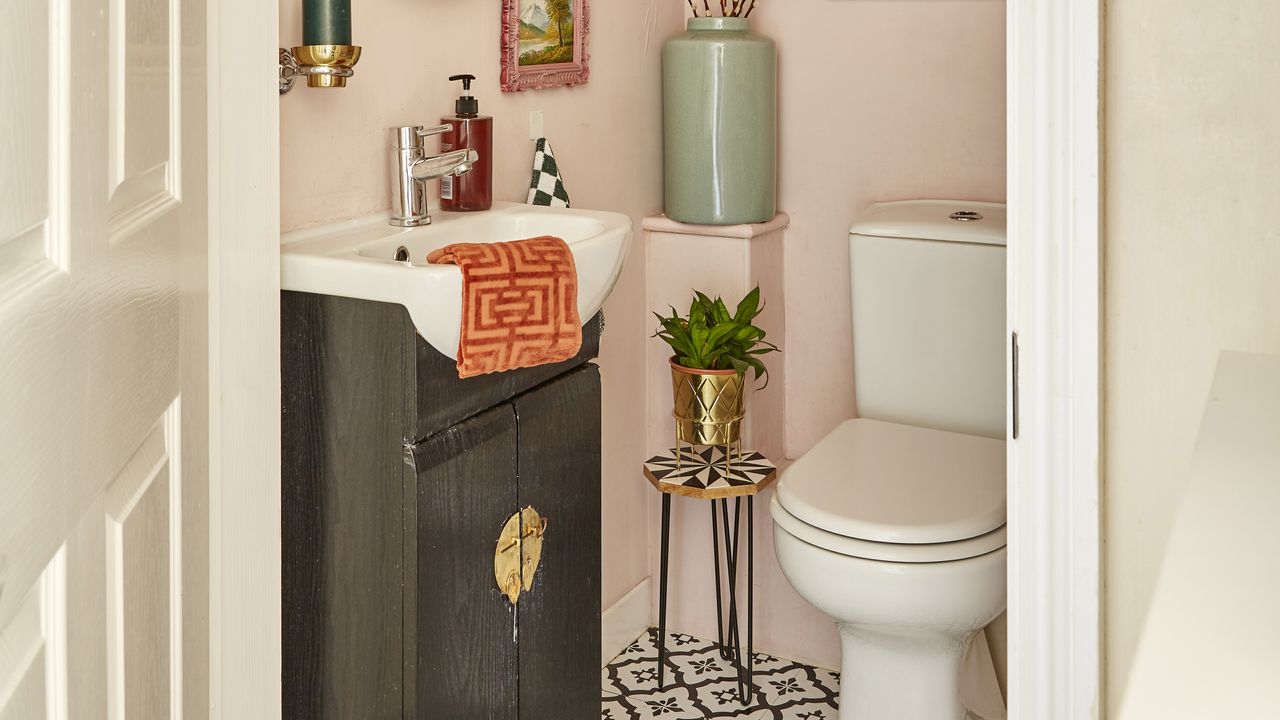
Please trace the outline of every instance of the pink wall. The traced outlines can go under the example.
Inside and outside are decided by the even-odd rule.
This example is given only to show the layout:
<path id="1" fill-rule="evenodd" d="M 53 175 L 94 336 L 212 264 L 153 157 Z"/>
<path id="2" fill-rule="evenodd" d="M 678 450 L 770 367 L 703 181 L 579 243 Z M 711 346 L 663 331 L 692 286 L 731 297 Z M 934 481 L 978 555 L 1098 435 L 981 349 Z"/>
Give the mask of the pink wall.
<path id="1" fill-rule="evenodd" d="M 772 338 L 782 338 L 792 310 L 784 306 L 784 271 L 788 217 L 784 214 L 764 225 L 717 227 L 680 225 L 664 218 L 646 218 L 649 307 L 687 309 L 692 287 L 725 298 L 731 305 L 758 283 L 766 306 L 757 322 Z M 832 656 L 834 636 L 832 622 L 796 594 L 783 576 L 772 551 L 772 522 L 767 508 L 774 492 L 770 488 L 755 498 L 755 614 L 754 643 L 757 650 L 838 668 L 838 650 Z M 716 610 L 713 598 L 711 526 L 708 501 L 675 497 L 672 503 L 668 622 L 670 629 L 708 638 L 716 638 Z M 747 400 L 749 413 L 743 432 L 744 446 L 763 452 L 783 468 L 782 431 L 785 420 L 783 380 L 789 370 L 787 353 L 765 357 L 772 378 L 768 387 L 757 392 L 750 383 Z M 674 445 L 669 348 L 655 340 L 648 349 L 649 445 L 654 454 Z M 649 506 L 650 526 L 656 529 L 660 524 L 660 503 L 656 493 Z M 659 575 L 660 541 L 655 533 L 652 542 L 651 574 Z M 745 568 L 737 586 L 745 599 Z M 654 583 L 655 618 L 658 586 Z"/>
<path id="2" fill-rule="evenodd" d="M 813 0 L 763 0 L 753 15 L 755 29 L 779 42 L 781 109 L 779 209 L 792 217 L 780 245 L 785 286 L 784 374 L 773 378 L 785 384 L 785 426 L 767 444 L 783 443 L 789 460 L 803 454 L 839 422 L 854 415 L 847 232 L 856 213 L 879 200 L 926 197 L 1003 200 L 1005 192 L 1005 4 L 999 0 L 820 2 Z M 795 594 L 774 560 L 768 490 L 756 502 L 756 648 L 829 667 L 839 667 L 838 636 L 830 621 Z M 715 637 L 715 610 L 712 603 L 710 525 L 705 503 L 679 500 L 673 503 L 670 627 L 697 635 Z M 669 387 L 654 386 L 650 367 L 650 446 L 654 450 L 670 446 Z M 649 245 L 649 294 L 651 302 L 680 292 L 670 284 L 687 278 L 662 276 L 656 254 L 673 255 L 668 238 Z M 651 572 L 657 574 L 658 538 L 654 536 Z M 659 501 L 650 499 L 651 523 L 657 525 Z"/>
<path id="3" fill-rule="evenodd" d="M 363 0 L 355 6 L 354 37 L 366 51 L 347 90 L 298 89 L 282 99 L 282 225 L 285 230 L 378 212 L 388 207 L 386 127 L 432 123 L 453 108 L 448 74 L 473 71 L 483 113 L 495 115 L 495 190 L 498 200 L 523 200 L 533 145 L 527 140 L 528 111 L 541 109 L 576 206 L 627 212 L 638 224 L 632 258 L 605 310 L 609 321 L 600 359 L 604 376 L 604 604 L 607 608 L 648 574 L 657 549 L 656 496 L 636 471 L 658 438 L 647 438 L 646 381 L 650 348 L 644 245 L 638 218 L 661 209 L 660 49 L 665 38 L 683 28 L 685 5 L 675 0 L 595 1 L 592 10 L 592 81 L 586 87 L 503 96 L 497 87 L 499 0 Z M 860 2 L 761 0 L 754 27 L 779 43 L 782 102 L 780 204 L 792 219 L 784 243 L 786 377 L 774 377 L 785 391 L 785 448 L 795 458 L 853 412 L 846 230 L 857 211 L 880 199 L 933 196 L 1002 200 L 1004 195 L 1004 3 L 1000 0 L 871 0 Z M 835 667 L 839 656 L 832 627 L 793 593 L 773 561 L 766 495 L 757 505 L 757 645 L 766 650 Z M 714 635 L 710 589 L 693 584 L 710 565 L 705 508 L 689 508 L 674 530 L 673 626 Z M 282 46 L 300 40 L 300 1 L 281 0 Z"/>
<path id="4" fill-rule="evenodd" d="M 523 201 L 530 175 L 533 145 L 528 139 L 528 112 L 540 109 L 575 206 L 624 212 L 637 219 L 661 207 L 660 49 L 666 37 L 682 28 L 681 4 L 670 0 L 593 3 L 591 19 L 591 82 L 584 87 L 504 95 L 497 89 L 500 0 L 362 0 L 354 4 L 353 35 L 365 52 L 347 89 L 340 90 L 297 89 L 282 98 L 282 229 L 286 230 L 383 211 L 389 206 L 387 128 L 397 125 L 430 125 L 452 112 L 455 91 L 447 75 L 469 71 L 479 78 L 473 89 L 484 113 L 495 117 L 495 195 L 498 200 Z M 600 359 L 604 381 L 603 604 L 608 607 L 648 575 L 648 523 L 642 509 L 651 491 L 635 470 L 644 458 L 644 366 L 646 335 L 643 244 L 636 239 L 632 258 L 605 309 L 608 322 Z M 301 41 L 300 0 L 281 0 L 281 45 L 288 47 Z"/>
<path id="5" fill-rule="evenodd" d="M 903 0 L 862 2 L 764 1 L 753 15 L 756 29 L 779 42 L 781 114 L 779 207 L 793 218 L 786 240 L 787 309 L 786 347 L 788 351 L 786 448 L 788 457 L 799 457 L 842 420 L 854 416 L 847 232 L 856 213 L 879 200 L 930 197 L 1002 201 L 1005 196 L 1005 3 L 1000 0 Z"/>

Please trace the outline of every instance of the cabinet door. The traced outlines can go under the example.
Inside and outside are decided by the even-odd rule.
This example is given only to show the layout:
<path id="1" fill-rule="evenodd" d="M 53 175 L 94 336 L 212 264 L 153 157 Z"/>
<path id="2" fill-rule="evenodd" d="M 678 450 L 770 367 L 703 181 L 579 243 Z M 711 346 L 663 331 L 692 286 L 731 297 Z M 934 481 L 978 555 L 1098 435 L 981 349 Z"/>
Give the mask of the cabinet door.
<path id="1" fill-rule="evenodd" d="M 600 380 L 597 366 L 589 365 L 515 399 L 520 441 L 518 454 L 520 507 L 532 506 L 548 519 L 539 567 L 530 590 L 519 600 L 519 706 L 523 719 L 597 720 L 600 713 L 598 682 L 600 643 L 600 487 L 601 469 Z"/>
<path id="2" fill-rule="evenodd" d="M 404 438 L 412 413 L 405 390 L 406 333 L 402 307 L 306 293 L 286 292 L 282 293 L 282 503 L 283 717 L 287 720 L 385 720 L 402 716 L 406 637 L 404 588 L 406 531 L 403 524 L 406 477 Z"/>
<path id="3" fill-rule="evenodd" d="M 416 593 L 416 602 L 405 604 L 417 616 L 405 619 L 407 627 L 416 624 L 416 651 L 411 659 L 416 665 L 405 670 L 416 682 L 406 687 L 405 716 L 426 720 L 515 720 L 518 712 L 517 613 L 495 582 L 494 559 L 499 534 L 505 522 L 517 509 L 517 421 L 511 404 L 503 404 L 428 438 L 413 447 L 412 458 L 416 471 L 416 502 L 410 503 L 406 524 L 417 529 L 416 544 L 405 551 L 416 555 L 416 562 L 405 561 L 416 573 L 416 578 L 406 578 L 406 591 Z"/>

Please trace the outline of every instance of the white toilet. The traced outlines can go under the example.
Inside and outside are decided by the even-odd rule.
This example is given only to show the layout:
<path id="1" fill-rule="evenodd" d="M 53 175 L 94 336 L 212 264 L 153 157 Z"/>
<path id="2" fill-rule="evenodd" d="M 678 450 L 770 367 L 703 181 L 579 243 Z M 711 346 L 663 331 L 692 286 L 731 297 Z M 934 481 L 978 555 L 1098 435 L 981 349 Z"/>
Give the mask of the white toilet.
<path id="1" fill-rule="evenodd" d="M 946 201 L 904 201 L 874 205 L 856 221 L 850 233 L 855 387 L 859 418 L 844 422 L 784 472 L 771 505 L 777 560 L 799 595 L 836 621 L 842 640 L 840 720 L 959 720 L 966 715 L 959 698 L 960 666 L 972 637 L 1006 608 L 1005 491 L 1005 208 L 1001 204 Z"/>

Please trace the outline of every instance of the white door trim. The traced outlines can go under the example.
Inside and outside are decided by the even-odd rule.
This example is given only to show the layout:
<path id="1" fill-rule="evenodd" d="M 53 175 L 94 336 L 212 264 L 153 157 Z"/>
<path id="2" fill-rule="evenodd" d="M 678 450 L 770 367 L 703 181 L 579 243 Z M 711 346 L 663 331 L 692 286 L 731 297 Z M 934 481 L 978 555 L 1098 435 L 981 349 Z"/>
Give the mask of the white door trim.
<path id="1" fill-rule="evenodd" d="M 279 300 L 279 99 L 277 87 L 278 5 L 254 0 L 222 0 L 208 2 L 209 146 L 209 221 L 210 591 L 210 694 L 212 718 L 268 720 L 281 717 L 281 620 Z"/>
<path id="2" fill-rule="evenodd" d="M 1100 291 L 1100 54 L 1101 0 L 1008 0 L 1008 44 L 1009 330 L 1020 333 L 1020 435 L 1009 444 L 1009 717 L 1013 720 L 1091 719 L 1101 712 L 1100 525 L 1101 296 Z"/>

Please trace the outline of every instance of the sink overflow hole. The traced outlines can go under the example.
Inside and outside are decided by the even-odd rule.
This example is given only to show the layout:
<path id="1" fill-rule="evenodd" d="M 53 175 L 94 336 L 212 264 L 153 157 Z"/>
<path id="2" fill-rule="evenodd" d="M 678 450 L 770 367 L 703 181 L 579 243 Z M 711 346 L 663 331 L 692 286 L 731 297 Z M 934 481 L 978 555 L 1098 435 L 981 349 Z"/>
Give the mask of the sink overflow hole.
<path id="1" fill-rule="evenodd" d="M 396 250 L 395 257 L 395 261 L 407 261 L 411 258 L 408 250 L 405 246 L 401 246 Z"/>

